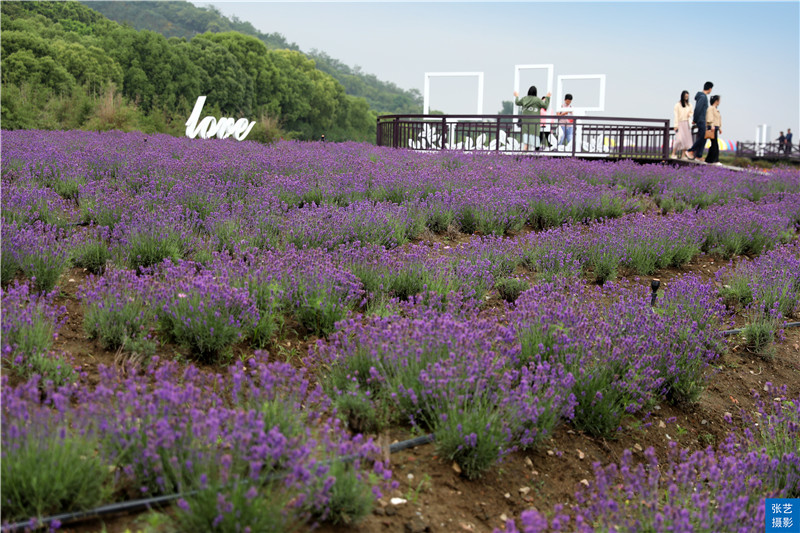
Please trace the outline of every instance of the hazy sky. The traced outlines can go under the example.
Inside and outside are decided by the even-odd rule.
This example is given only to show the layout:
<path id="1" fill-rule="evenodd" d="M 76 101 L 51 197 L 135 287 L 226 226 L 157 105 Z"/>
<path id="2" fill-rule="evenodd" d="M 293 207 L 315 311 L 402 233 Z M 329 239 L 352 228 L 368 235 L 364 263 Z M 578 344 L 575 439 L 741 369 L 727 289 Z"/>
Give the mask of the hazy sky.
<path id="1" fill-rule="evenodd" d="M 772 138 L 789 126 L 796 133 L 800 127 L 800 1 L 787 2 L 590 2 L 447 3 L 379 2 L 212 2 L 223 14 L 251 22 L 259 31 L 280 33 L 303 50 L 319 49 L 342 62 L 405 88 L 422 91 L 425 72 L 458 71 L 484 71 L 484 114 L 499 112 L 502 100 L 513 99 L 514 64 L 555 64 L 555 75 L 607 74 L 605 111 L 594 115 L 669 118 L 683 88 L 694 95 L 708 79 L 715 84 L 712 94 L 720 94 L 724 139 L 753 140 L 757 124 L 769 124 Z M 474 113 L 478 87 L 475 78 L 457 79 L 434 79 L 431 83 L 431 107 L 449 113 Z M 575 95 L 574 105 L 597 105 L 597 83 L 575 82 L 566 89 Z M 536 84 L 543 94 L 545 74 L 530 72 L 522 74 L 523 94 L 529 84 Z"/>

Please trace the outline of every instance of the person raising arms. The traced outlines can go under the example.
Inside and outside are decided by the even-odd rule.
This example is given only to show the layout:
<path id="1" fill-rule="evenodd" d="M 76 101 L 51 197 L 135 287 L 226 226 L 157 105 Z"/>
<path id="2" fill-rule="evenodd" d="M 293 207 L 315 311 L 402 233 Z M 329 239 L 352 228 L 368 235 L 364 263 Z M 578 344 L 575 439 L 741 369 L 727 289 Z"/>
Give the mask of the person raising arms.
<path id="1" fill-rule="evenodd" d="M 522 115 L 540 115 L 540 110 L 549 108 L 551 94 L 549 91 L 544 98 L 537 97 L 537 87 L 531 86 L 528 90 L 527 96 L 519 99 L 519 94 L 516 90 L 514 93 L 516 105 L 522 108 Z M 534 145 L 538 144 L 541 128 L 540 119 L 532 119 L 529 121 L 525 121 L 521 123 L 524 129 L 523 138 L 523 149 L 527 151 L 532 143 Z"/>

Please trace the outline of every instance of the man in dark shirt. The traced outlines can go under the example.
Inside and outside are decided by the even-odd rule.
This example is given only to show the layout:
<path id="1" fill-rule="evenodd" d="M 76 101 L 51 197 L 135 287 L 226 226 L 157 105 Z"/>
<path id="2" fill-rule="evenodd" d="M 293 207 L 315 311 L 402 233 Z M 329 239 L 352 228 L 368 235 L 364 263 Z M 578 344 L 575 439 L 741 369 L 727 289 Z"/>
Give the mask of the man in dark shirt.
<path id="1" fill-rule="evenodd" d="M 784 133 L 785 132 L 781 131 L 777 141 L 779 145 L 778 148 L 778 152 L 784 152 L 785 150 L 785 138 Z"/>
<path id="2" fill-rule="evenodd" d="M 686 153 L 686 157 L 691 160 L 698 160 L 702 161 L 703 152 L 705 147 L 706 115 L 709 104 L 708 97 L 713 87 L 713 83 L 709 81 L 704 84 L 703 91 L 699 91 L 695 97 L 695 105 L 693 117 L 693 122 L 698 126 L 695 143 Z"/>
<path id="3" fill-rule="evenodd" d="M 792 142 L 792 133 L 790 128 L 788 128 L 784 143 L 784 150 L 787 155 L 791 153 L 793 149 Z"/>

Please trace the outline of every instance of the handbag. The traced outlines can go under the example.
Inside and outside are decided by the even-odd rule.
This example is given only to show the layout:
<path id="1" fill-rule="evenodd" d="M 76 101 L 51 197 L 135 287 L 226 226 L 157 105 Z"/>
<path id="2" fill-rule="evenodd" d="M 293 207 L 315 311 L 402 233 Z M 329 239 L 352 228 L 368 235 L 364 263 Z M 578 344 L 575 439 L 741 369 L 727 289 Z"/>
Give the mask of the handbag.
<path id="1" fill-rule="evenodd" d="M 705 132 L 704 138 L 707 139 L 712 139 L 712 141 L 715 137 L 715 129 L 713 128 L 709 129 L 708 128 Z"/>

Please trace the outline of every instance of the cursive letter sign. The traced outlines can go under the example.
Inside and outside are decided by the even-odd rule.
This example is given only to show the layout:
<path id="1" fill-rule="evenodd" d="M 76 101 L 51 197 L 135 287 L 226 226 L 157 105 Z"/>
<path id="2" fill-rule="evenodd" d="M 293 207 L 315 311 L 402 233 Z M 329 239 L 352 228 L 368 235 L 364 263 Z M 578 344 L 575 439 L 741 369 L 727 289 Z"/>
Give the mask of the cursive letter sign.
<path id="1" fill-rule="evenodd" d="M 209 138 L 215 136 L 220 139 L 232 136 L 240 141 L 244 140 L 255 124 L 255 121 L 251 122 L 245 118 L 237 120 L 227 117 L 222 117 L 218 120 L 213 117 L 207 116 L 202 119 L 198 125 L 198 121 L 207 96 L 199 96 L 193 110 L 189 118 L 186 123 L 186 135 L 190 138 L 194 138 L 199 135 L 203 139 Z"/>

